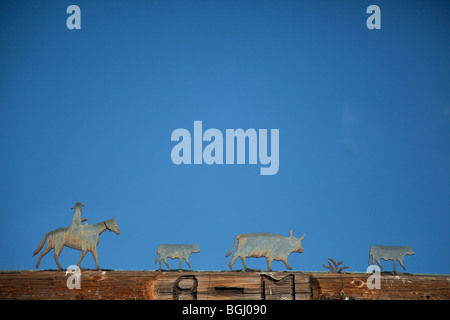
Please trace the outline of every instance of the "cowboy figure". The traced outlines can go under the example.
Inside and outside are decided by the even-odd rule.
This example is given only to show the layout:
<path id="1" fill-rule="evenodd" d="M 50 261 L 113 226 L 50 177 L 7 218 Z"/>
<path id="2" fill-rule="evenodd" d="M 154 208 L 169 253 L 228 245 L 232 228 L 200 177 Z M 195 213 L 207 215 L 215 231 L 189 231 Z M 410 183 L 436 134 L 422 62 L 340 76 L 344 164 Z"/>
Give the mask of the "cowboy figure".
<path id="1" fill-rule="evenodd" d="M 71 227 L 80 227 L 82 222 L 89 220 L 86 218 L 81 219 L 81 215 L 82 207 L 85 206 L 80 203 L 82 202 L 76 202 L 75 206 L 70 209 L 75 209 L 75 214 L 74 214 L 72 223 Z"/>

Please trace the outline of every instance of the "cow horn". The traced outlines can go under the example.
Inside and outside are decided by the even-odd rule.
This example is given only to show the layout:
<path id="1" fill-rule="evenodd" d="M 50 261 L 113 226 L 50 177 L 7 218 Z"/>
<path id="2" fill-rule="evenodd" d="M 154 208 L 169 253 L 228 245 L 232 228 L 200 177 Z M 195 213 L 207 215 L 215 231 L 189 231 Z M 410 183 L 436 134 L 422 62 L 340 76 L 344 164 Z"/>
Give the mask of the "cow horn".
<path id="1" fill-rule="evenodd" d="M 300 241 L 302 241 L 304 239 L 305 235 L 305 233 L 303 233 L 302 238 L 301 236 Z"/>
<path id="2" fill-rule="evenodd" d="M 292 237 L 293 235 L 293 230 L 291 229 L 289 233 L 289 237 Z"/>

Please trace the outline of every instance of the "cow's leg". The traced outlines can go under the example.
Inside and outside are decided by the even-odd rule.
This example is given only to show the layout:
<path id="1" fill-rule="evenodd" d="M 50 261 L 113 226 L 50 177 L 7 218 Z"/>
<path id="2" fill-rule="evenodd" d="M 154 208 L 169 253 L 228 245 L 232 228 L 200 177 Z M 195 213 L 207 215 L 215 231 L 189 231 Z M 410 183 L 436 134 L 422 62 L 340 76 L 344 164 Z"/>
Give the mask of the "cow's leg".
<path id="1" fill-rule="evenodd" d="M 398 261 L 404 270 L 406 270 L 406 269 L 402 261 L 402 259 L 399 259 Z"/>
<path id="2" fill-rule="evenodd" d="M 182 262 L 183 258 L 179 257 L 181 258 L 177 258 L 179 259 L 179 265 L 178 269 L 181 269 Z"/>
<path id="3" fill-rule="evenodd" d="M 82 251 L 79 258 L 77 265 L 81 270 L 81 263 L 85 256 L 87 252 L 87 250 L 82 250 Z"/>
<path id="4" fill-rule="evenodd" d="M 287 259 L 283 259 L 282 261 L 283 261 L 285 265 L 288 270 L 292 270 L 291 266 L 289 265 Z"/>
<path id="5" fill-rule="evenodd" d="M 267 269 L 268 271 L 272 271 L 271 266 L 272 261 L 274 260 L 268 257 L 266 257 L 267 263 Z"/>
<path id="6" fill-rule="evenodd" d="M 242 262 L 244 269 L 248 269 L 248 268 L 245 263 L 245 256 L 239 256 Z"/>
<path id="7" fill-rule="evenodd" d="M 170 269 L 169 265 L 167 261 L 167 257 L 164 257 L 163 260 L 168 269 Z"/>
<path id="8" fill-rule="evenodd" d="M 185 257 L 184 259 L 187 264 L 189 267 L 190 268 L 191 268 L 190 264 L 188 260 L 189 259 Z"/>
<path id="9" fill-rule="evenodd" d="M 383 268 L 380 262 L 380 258 L 377 258 L 376 261 L 379 266 L 380 266 L 381 270 L 383 270 Z"/>
<path id="10" fill-rule="evenodd" d="M 237 251 L 232 257 L 232 258 L 229 264 L 228 265 L 231 270 L 234 263 L 238 257 Z"/>
<path id="11" fill-rule="evenodd" d="M 393 259 L 393 273 L 397 273 L 396 268 L 396 260 Z"/>

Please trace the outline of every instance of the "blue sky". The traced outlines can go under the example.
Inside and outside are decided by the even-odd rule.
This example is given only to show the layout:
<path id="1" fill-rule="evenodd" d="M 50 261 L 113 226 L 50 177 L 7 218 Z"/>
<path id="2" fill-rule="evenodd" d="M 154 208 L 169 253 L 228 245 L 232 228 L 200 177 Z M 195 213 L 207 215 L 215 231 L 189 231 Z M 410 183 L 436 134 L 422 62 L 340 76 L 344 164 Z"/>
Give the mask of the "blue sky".
<path id="1" fill-rule="evenodd" d="M 122 234 L 102 233 L 98 250 L 100 267 L 109 269 L 154 270 L 157 245 L 164 243 L 198 243 L 201 252 L 190 256 L 193 270 L 227 270 L 230 257 L 225 258 L 237 234 L 254 232 L 305 235 L 302 254 L 294 253 L 287 259 L 295 271 L 323 271 L 328 258 L 343 260 L 349 271 L 366 271 L 371 245 L 411 245 L 416 254 L 403 259 L 408 273 L 450 273 L 449 243 L 450 185 L 450 4 L 444 1 L 76 1 L 3 1 L 0 8 L 0 194 L 2 223 L 0 269 L 34 269 L 37 258 L 31 255 L 46 232 L 70 225 L 74 211 L 69 209 L 78 201 L 86 205 L 81 215 L 91 224 L 115 217 Z M 280 129 L 279 172 L 268 177 L 259 174 L 261 165 L 176 165 L 171 162 L 172 131 L 184 127 L 192 133 L 195 120 L 202 120 L 204 129 Z M 73 3 L 81 7 L 81 30 L 66 29 L 67 7 Z M 373 3 L 381 8 L 381 30 L 368 30 L 366 8 Z M 59 259 L 64 268 L 77 262 L 80 252 L 65 247 Z M 56 269 L 52 251 L 42 260 L 40 269 Z M 266 268 L 265 258 L 247 260 L 248 267 Z M 84 268 L 96 267 L 89 253 L 82 262 Z M 272 263 L 273 270 L 287 270 L 281 261 Z M 386 270 L 392 270 L 392 261 L 386 261 Z M 242 267 L 241 261 L 235 261 L 234 270 Z M 175 269 L 179 262 L 169 260 Z"/>

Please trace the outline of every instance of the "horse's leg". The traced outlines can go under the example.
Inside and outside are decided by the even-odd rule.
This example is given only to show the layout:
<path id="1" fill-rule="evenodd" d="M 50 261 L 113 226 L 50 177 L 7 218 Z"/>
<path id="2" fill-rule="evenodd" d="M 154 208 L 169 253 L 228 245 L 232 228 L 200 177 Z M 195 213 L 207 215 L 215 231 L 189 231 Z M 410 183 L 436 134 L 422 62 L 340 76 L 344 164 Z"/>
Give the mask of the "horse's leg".
<path id="1" fill-rule="evenodd" d="M 85 256 L 87 252 L 87 250 L 82 250 L 81 255 L 80 253 L 80 257 L 78 261 L 77 265 L 81 270 L 81 263 Z"/>
<path id="2" fill-rule="evenodd" d="M 93 247 L 90 251 L 94 258 L 96 265 L 96 270 L 100 270 L 100 268 L 98 262 L 98 257 L 97 250 L 96 246 L 93 246 Z"/>
<path id="3" fill-rule="evenodd" d="M 36 269 L 38 269 L 42 258 L 52 249 L 54 249 L 49 245 L 47 245 L 47 246 L 41 253 L 37 261 L 36 265 Z"/>
<path id="4" fill-rule="evenodd" d="M 58 258 L 62 251 L 63 247 L 63 245 L 61 244 L 57 244 L 54 248 L 54 258 L 56 263 L 58 267 L 58 270 L 61 271 L 62 269 L 62 268 L 58 260 Z"/>

